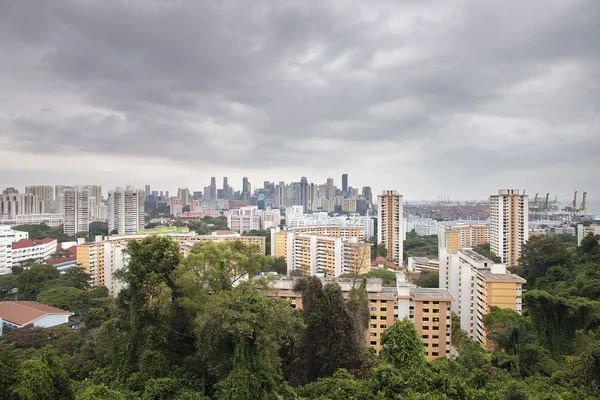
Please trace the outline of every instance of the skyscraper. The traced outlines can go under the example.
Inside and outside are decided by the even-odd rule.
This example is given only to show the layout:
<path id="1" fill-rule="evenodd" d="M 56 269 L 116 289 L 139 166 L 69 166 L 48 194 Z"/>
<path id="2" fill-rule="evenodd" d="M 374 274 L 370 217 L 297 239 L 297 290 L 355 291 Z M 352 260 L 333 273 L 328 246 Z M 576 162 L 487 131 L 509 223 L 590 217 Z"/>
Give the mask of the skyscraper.
<path id="1" fill-rule="evenodd" d="M 372 201 L 372 194 L 371 187 L 367 186 L 366 186 L 362 188 L 362 197 L 370 204 Z"/>
<path id="2" fill-rule="evenodd" d="M 502 262 L 510 266 L 518 265 L 518 260 L 521 254 L 523 244 L 528 240 L 528 196 L 524 195 L 520 195 L 518 189 L 500 189 L 497 195 L 490 195 L 490 250 L 499 257 Z"/>
<path id="3" fill-rule="evenodd" d="M 178 188 L 178 193 L 177 198 L 182 201 L 181 202 L 183 207 L 189 205 L 190 201 L 190 192 L 188 188 Z"/>
<path id="4" fill-rule="evenodd" d="M 377 243 L 385 245 L 387 252 L 387 259 L 394 260 L 397 264 L 401 265 L 403 261 L 404 219 L 403 212 L 403 196 L 398 194 L 396 190 L 385 190 L 378 197 L 378 216 L 377 239 Z"/>
<path id="5" fill-rule="evenodd" d="M 126 188 L 118 187 L 114 190 L 109 191 L 108 196 L 108 225 L 109 233 L 128 234 L 134 234 L 144 227 L 144 198 L 145 192 L 141 190 L 137 190 L 132 186 L 127 186 Z"/>
<path id="6" fill-rule="evenodd" d="M 229 191 L 230 191 L 228 183 L 228 177 L 224 177 L 223 180 L 222 197 L 227 199 L 229 196 Z"/>
<path id="7" fill-rule="evenodd" d="M 25 193 L 32 194 L 36 196 L 39 204 L 39 213 L 51 213 L 54 206 L 54 191 L 52 186 L 44 185 L 38 185 L 36 186 L 27 186 L 25 189 Z"/>
<path id="8" fill-rule="evenodd" d="M 342 193 L 344 197 L 348 197 L 348 174 L 343 174 L 342 177 Z"/>
<path id="9" fill-rule="evenodd" d="M 310 187 L 309 185 L 306 177 L 302 177 L 300 183 L 300 203 L 303 207 L 304 212 L 307 212 L 309 210 L 310 198 Z"/>
<path id="10" fill-rule="evenodd" d="M 151 194 L 151 187 L 148 183 L 146 186 L 145 184 L 145 200 L 146 202 L 149 198 Z"/>
<path id="11" fill-rule="evenodd" d="M 210 194 L 210 201 L 216 201 L 217 199 L 217 194 L 216 179 L 215 177 L 211 177 Z"/>
<path id="12" fill-rule="evenodd" d="M 84 231 L 88 231 L 89 227 L 89 192 L 87 188 L 83 186 L 77 186 L 73 188 L 64 189 L 63 194 L 64 222 L 64 233 L 71 236 L 75 236 L 79 232 Z"/>

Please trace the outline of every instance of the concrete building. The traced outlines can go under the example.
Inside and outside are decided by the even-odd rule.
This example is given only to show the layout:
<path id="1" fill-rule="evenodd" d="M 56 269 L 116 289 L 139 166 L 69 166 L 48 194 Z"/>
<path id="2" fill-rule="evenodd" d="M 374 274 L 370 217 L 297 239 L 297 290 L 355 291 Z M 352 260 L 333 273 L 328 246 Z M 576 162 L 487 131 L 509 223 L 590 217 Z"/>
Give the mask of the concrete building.
<path id="1" fill-rule="evenodd" d="M 529 233 L 528 214 L 528 196 L 524 195 L 520 195 L 518 189 L 500 189 L 497 195 L 490 195 L 490 250 L 499 257 L 502 261 L 510 266 L 514 266 L 518 265 L 518 260 L 521 254 L 523 244 L 527 242 Z"/>
<path id="2" fill-rule="evenodd" d="M 366 345 L 372 348 L 378 353 L 381 349 L 381 337 L 387 328 L 393 324 L 395 320 L 407 318 L 413 323 L 423 342 L 428 360 L 451 356 L 451 305 L 454 299 L 446 289 L 432 289 L 418 288 L 401 279 L 396 287 L 383 287 L 380 279 L 368 279 L 367 287 L 370 315 L 369 325 L 365 337 Z M 297 278 L 285 277 L 279 277 L 271 282 L 270 296 L 281 298 L 289 302 L 292 308 L 302 308 L 302 296 L 292 290 Z M 332 283 L 340 285 L 343 295 L 347 296 L 352 287 L 352 278 L 321 278 L 324 285 Z"/>
<path id="3" fill-rule="evenodd" d="M 58 214 L 63 215 L 65 214 L 64 203 L 65 200 L 64 195 L 65 190 L 69 189 L 73 189 L 76 187 L 74 186 L 60 185 L 56 185 L 55 187 L 55 191 L 53 212 Z"/>
<path id="4" fill-rule="evenodd" d="M 11 244 L 12 252 L 12 264 L 18 266 L 28 260 L 39 260 L 43 261 L 50 258 L 51 255 L 56 252 L 58 243 L 56 239 L 44 238 L 45 239 L 37 240 L 21 239 Z"/>
<path id="5" fill-rule="evenodd" d="M 95 242 L 91 243 L 78 244 L 76 249 L 77 263 L 91 276 L 91 284 L 97 286 L 105 286 L 105 242 Z"/>
<path id="6" fill-rule="evenodd" d="M 600 235 L 600 225 L 596 224 L 593 224 L 589 226 L 585 226 L 582 224 L 577 224 L 576 229 L 576 235 L 577 245 L 580 246 L 581 244 L 582 239 L 589 234 L 598 235 Z"/>
<path id="7" fill-rule="evenodd" d="M 403 253 L 404 227 L 405 229 L 403 210 L 403 195 L 398 195 L 397 191 L 391 190 L 385 190 L 378 197 L 378 222 L 377 243 L 382 244 L 386 247 L 388 257 L 400 264 L 403 262 Z"/>
<path id="8" fill-rule="evenodd" d="M 183 212 L 183 204 L 180 198 L 173 198 L 168 200 L 169 209 L 170 214 L 172 214 L 174 218 L 175 217 Z"/>
<path id="9" fill-rule="evenodd" d="M 13 225 L 11 226 L 20 225 L 34 225 L 45 224 L 51 227 L 56 227 L 64 224 L 64 216 L 57 214 L 50 214 L 46 213 L 44 214 L 38 214 L 18 215 L 11 219 L 0 219 L 0 225 Z"/>
<path id="10" fill-rule="evenodd" d="M 294 270 L 299 270 L 305 275 L 321 275 L 327 277 L 337 277 L 342 274 L 355 272 L 366 273 L 370 272 L 370 250 L 371 244 L 357 242 L 358 229 L 349 230 L 333 227 L 320 227 L 301 228 L 285 231 L 271 229 L 271 255 L 284 258 L 287 262 L 289 274 Z M 347 237 L 342 237 L 343 232 Z"/>
<path id="11" fill-rule="evenodd" d="M 406 221 L 406 232 L 410 232 L 414 230 L 417 236 L 426 236 L 437 235 L 439 227 L 439 222 L 435 220 L 427 218 L 411 218 Z"/>
<path id="12" fill-rule="evenodd" d="M 190 198 L 191 200 L 190 192 L 189 188 L 179 188 L 178 191 L 177 198 L 182 201 L 181 202 L 183 207 L 184 207 L 190 204 Z"/>
<path id="13" fill-rule="evenodd" d="M 145 214 L 144 203 L 145 192 L 142 190 L 138 190 L 131 186 L 124 187 L 118 187 L 114 190 L 108 191 L 108 226 L 109 234 L 115 233 L 120 234 L 134 234 L 140 230 L 144 229 L 145 223 L 144 218 Z"/>
<path id="14" fill-rule="evenodd" d="M 272 209 L 274 210 L 265 211 L 261 213 L 261 226 L 263 230 L 267 230 L 273 228 L 278 228 L 280 224 L 281 220 L 281 213 L 279 209 Z"/>
<path id="15" fill-rule="evenodd" d="M 488 243 L 489 239 L 489 228 L 487 225 L 479 224 L 454 224 L 439 226 L 438 239 L 447 250 L 452 251 L 456 251 L 465 248 L 472 248 L 481 244 Z"/>
<path id="16" fill-rule="evenodd" d="M 17 242 L 21 240 L 26 240 L 28 237 L 28 233 L 14 230 L 7 226 L 0 226 L 0 274 L 7 274 L 12 272 L 11 269 L 13 265 L 12 243 Z"/>
<path id="17" fill-rule="evenodd" d="M 54 203 L 54 187 L 47 185 L 39 185 L 35 186 L 25 186 L 25 193 L 30 194 L 36 196 L 39 203 L 39 213 L 51 213 L 53 209 Z"/>
<path id="18" fill-rule="evenodd" d="M 29 193 L 20 193 L 14 194 L 8 194 L 0 195 L 0 219 L 13 219 L 21 215 L 41 214 L 40 204 L 37 197 L 33 194 Z"/>
<path id="19" fill-rule="evenodd" d="M 253 230 L 261 230 L 261 210 L 258 210 L 258 206 L 248 206 L 233 210 L 229 210 L 227 213 L 227 220 L 228 228 L 236 232 L 240 232 L 241 233 Z"/>
<path id="20" fill-rule="evenodd" d="M 439 272 L 439 260 L 435 259 L 431 259 L 427 257 L 408 257 L 407 270 L 410 272 L 424 272 L 422 271 L 431 272 Z"/>
<path id="21" fill-rule="evenodd" d="M 479 341 L 485 348 L 486 344 L 486 334 L 483 323 L 483 316 L 489 312 L 492 306 L 511 309 L 522 313 L 522 285 L 527 282 L 519 276 L 508 272 L 505 264 L 496 264 L 492 261 L 469 249 L 463 249 L 456 251 L 450 251 L 440 245 L 439 252 L 439 287 L 448 289 L 456 299 L 453 305 L 453 310 L 459 318 L 461 327 L 471 339 Z"/>
<path id="22" fill-rule="evenodd" d="M 62 196 L 64 200 L 63 209 L 64 207 L 64 233 L 71 236 L 75 236 L 79 232 L 84 231 L 88 231 L 89 227 L 89 218 L 90 214 L 89 207 L 89 193 L 88 189 L 82 186 L 77 186 L 72 189 L 65 189 Z"/>
<path id="23" fill-rule="evenodd" d="M 28 301 L 9 301 L 7 302 L 0 302 L 0 335 L 10 332 L 11 330 L 21 328 L 30 325 L 37 327 L 46 328 L 61 325 L 68 323 L 70 317 L 73 313 L 53 307 L 47 306 L 36 302 Z"/>

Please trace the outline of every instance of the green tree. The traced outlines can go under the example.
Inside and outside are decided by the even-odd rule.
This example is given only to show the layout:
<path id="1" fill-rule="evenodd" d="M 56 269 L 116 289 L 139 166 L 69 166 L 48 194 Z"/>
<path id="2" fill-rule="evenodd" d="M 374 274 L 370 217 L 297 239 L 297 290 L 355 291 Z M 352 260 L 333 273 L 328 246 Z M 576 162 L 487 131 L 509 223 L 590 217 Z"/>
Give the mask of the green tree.
<path id="1" fill-rule="evenodd" d="M 75 398 L 70 381 L 60 357 L 50 348 L 44 348 L 41 359 L 31 359 L 23 362 L 17 374 L 17 383 L 13 391 L 19 399 L 28 400 L 63 399 L 67 400 Z"/>
<path id="2" fill-rule="evenodd" d="M 297 280 L 293 290 L 302 295 L 303 307 L 302 313 L 306 328 L 302 339 L 303 369 L 302 382 L 311 382 L 320 377 L 330 376 L 339 369 L 343 368 L 357 375 L 364 374 L 368 361 L 366 354 L 364 335 L 365 329 L 365 315 L 357 304 L 347 303 L 344 299 L 340 286 L 336 284 L 328 284 L 323 287 L 321 281 L 316 277 L 308 277 Z"/>
<path id="3" fill-rule="evenodd" d="M 474 251 L 496 263 L 501 263 L 501 258 L 492 252 L 489 243 L 482 243 L 484 244 L 480 244 L 473 247 L 473 251 Z"/>
<path id="4" fill-rule="evenodd" d="M 439 273 L 435 272 L 424 271 L 420 273 L 420 274 L 416 284 L 420 287 L 427 288 L 439 288 Z"/>
<path id="5" fill-rule="evenodd" d="M 33 265 L 31 268 L 25 269 L 22 273 L 18 275 L 16 280 L 19 296 L 26 300 L 34 300 L 39 293 L 44 290 L 51 281 L 54 281 L 59 278 L 60 273 L 54 266 L 46 265 Z"/>
<path id="6" fill-rule="evenodd" d="M 298 313 L 281 300 L 272 298 L 258 291 L 249 283 L 243 283 L 231 290 L 218 292 L 208 297 L 206 305 L 196 319 L 197 349 L 210 372 L 222 382 L 217 386 L 218 397 L 230 399 L 258 398 L 267 398 L 269 393 L 278 393 L 282 388 L 282 351 L 291 347 L 298 341 L 302 321 Z"/>
<path id="7" fill-rule="evenodd" d="M 404 368 L 408 367 L 413 368 L 423 366 L 425 362 L 424 349 L 423 344 L 414 325 L 406 318 L 403 320 L 397 320 L 389 327 L 384 332 L 381 337 L 381 357 L 392 365 L 397 368 Z"/>
<path id="8" fill-rule="evenodd" d="M 81 395 L 77 396 L 77 400 L 125 400 L 124 395 L 117 391 L 110 388 L 103 384 L 97 385 L 90 386 L 83 391 Z"/>
<path id="9" fill-rule="evenodd" d="M 11 397 L 12 390 L 17 380 L 17 372 L 19 368 L 19 360 L 15 357 L 14 350 L 11 346 L 1 343 L 0 344 L 0 371 L 2 371 L 0 374 L 0 400 L 9 400 Z"/>
<path id="10" fill-rule="evenodd" d="M 271 268 L 273 272 L 275 272 L 280 275 L 287 275 L 287 262 L 285 258 L 283 257 L 274 257 L 274 262 Z"/>
<path id="11" fill-rule="evenodd" d="M 85 314 L 89 304 L 89 293 L 83 290 L 78 289 L 74 287 L 60 286 L 54 286 L 43 291 L 37 295 L 36 300 L 40 303 L 77 313 L 79 315 Z"/>
<path id="12" fill-rule="evenodd" d="M 548 269 L 553 266 L 565 266 L 570 267 L 571 261 L 569 254 L 565 251 L 566 245 L 559 237 L 553 236 L 532 236 L 529 240 L 523 247 L 521 259 L 520 257 L 518 273 L 527 279 L 532 281 L 531 284 L 534 284 L 535 279 L 543 277 Z"/>
<path id="13" fill-rule="evenodd" d="M 69 269 L 60 275 L 60 280 L 63 285 L 75 288 L 82 290 L 86 290 L 90 289 L 90 285 L 91 277 L 88 273 L 86 273 L 83 267 L 77 266 Z"/>
<path id="14" fill-rule="evenodd" d="M 88 227 L 89 234 L 89 238 L 93 240 L 96 236 L 107 236 L 108 234 L 108 223 L 101 221 L 94 221 L 89 224 L 89 229 Z"/>

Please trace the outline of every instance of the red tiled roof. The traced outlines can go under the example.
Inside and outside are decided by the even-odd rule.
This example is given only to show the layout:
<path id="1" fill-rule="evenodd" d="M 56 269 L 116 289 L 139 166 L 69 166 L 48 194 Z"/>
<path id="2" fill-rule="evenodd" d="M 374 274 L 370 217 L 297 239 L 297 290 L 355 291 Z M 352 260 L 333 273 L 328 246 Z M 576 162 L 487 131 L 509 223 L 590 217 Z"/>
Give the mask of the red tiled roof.
<path id="1" fill-rule="evenodd" d="M 22 239 L 18 241 L 12 243 L 12 250 L 26 248 L 30 247 L 34 247 L 38 245 L 47 244 L 56 241 L 56 239 L 46 238 L 43 239 L 34 241 L 27 239 Z"/>
<path id="2" fill-rule="evenodd" d="M 72 255 L 74 256 L 46 260 L 45 263 L 45 264 L 50 265 L 56 265 L 77 260 L 77 256 L 76 255 Z"/>
<path id="3" fill-rule="evenodd" d="M 387 260 L 383 257 L 379 256 L 374 260 L 372 261 L 371 266 L 372 268 L 376 268 L 380 266 L 381 265 L 393 270 L 397 270 L 398 266 L 392 262 Z"/>
<path id="4" fill-rule="evenodd" d="M 0 302 L 0 318 L 15 324 L 22 326 L 29 324 L 42 317 L 49 314 L 56 315 L 72 315 L 72 313 L 67 311 L 30 301 L 8 301 L 6 302 Z"/>

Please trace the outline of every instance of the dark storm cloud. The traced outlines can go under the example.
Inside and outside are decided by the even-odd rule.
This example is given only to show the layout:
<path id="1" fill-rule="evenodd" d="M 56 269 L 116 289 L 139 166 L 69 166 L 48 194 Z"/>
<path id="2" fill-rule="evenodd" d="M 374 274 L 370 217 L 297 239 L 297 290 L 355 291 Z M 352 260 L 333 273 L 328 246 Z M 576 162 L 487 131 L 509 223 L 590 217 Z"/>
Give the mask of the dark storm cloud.
<path id="1" fill-rule="evenodd" d="M 441 186 L 456 172 L 474 171 L 482 179 L 504 167 L 508 174 L 518 174 L 517 165 L 530 169 L 543 164 L 597 160 L 599 127 L 600 52 L 597 41 L 600 36 L 600 5 L 597 0 L 551 1 L 301 1 L 59 1 L 25 0 L 0 2 L 0 52 L 9 58 L 0 68 L 0 143 L 11 143 L 11 150 L 35 154 L 65 154 L 72 152 L 117 156 L 159 156 L 192 163 L 200 160 L 213 166 L 273 168 L 283 165 L 300 171 L 336 165 L 385 166 L 392 170 L 418 165 L 423 172 L 421 179 L 434 179 L 435 170 Z M 386 182 L 370 183 L 378 188 Z"/>

